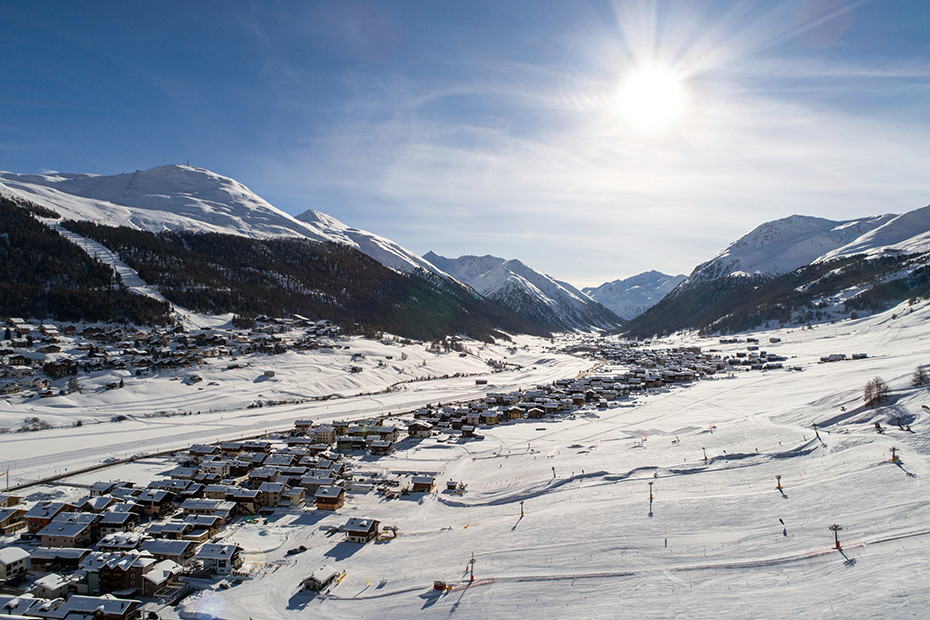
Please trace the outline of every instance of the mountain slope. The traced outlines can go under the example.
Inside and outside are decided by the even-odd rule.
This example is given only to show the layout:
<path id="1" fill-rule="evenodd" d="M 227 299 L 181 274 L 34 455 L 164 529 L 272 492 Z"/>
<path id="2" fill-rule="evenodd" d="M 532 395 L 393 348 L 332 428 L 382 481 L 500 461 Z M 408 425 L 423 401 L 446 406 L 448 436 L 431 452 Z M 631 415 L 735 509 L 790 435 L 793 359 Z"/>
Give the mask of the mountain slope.
<path id="1" fill-rule="evenodd" d="M 900 215 L 889 214 L 856 220 L 838 222 L 817 218 L 794 216 L 761 225 L 701 265 L 660 302 L 632 321 L 625 329 L 630 335 L 645 336 L 687 329 L 696 329 L 707 332 L 751 329 L 764 323 L 789 324 L 807 323 L 848 317 L 859 312 L 873 312 L 903 300 L 926 296 L 930 291 L 930 208 L 925 207 Z"/>
<path id="2" fill-rule="evenodd" d="M 583 292 L 612 311 L 618 316 L 626 320 L 632 319 L 644 312 L 663 298 L 681 282 L 686 276 L 682 274 L 672 276 L 653 270 L 627 278 L 605 283 L 597 287 L 589 287 L 582 289 Z"/>
<path id="3" fill-rule="evenodd" d="M 309 210 L 297 216 L 298 220 L 307 225 L 330 240 L 354 247 L 384 265 L 399 271 L 411 273 L 420 270 L 433 273 L 441 278 L 448 278 L 448 275 L 426 260 L 390 240 L 366 231 L 350 227 L 333 217 L 315 210 Z"/>
<path id="4" fill-rule="evenodd" d="M 276 315 L 282 312 L 316 313 L 336 321 L 367 325 L 405 335 L 427 338 L 464 333 L 485 339 L 499 330 L 547 335 L 550 330 L 481 296 L 419 257 L 387 239 L 349 227 L 319 212 L 305 212 L 306 223 L 278 210 L 238 182 L 206 170 L 175 165 L 111 176 L 76 174 L 23 175 L 0 172 L 0 193 L 30 207 L 36 217 L 56 217 L 69 222 L 103 224 L 95 230 L 81 230 L 81 234 L 93 232 L 95 241 L 106 245 L 140 273 L 145 281 L 158 286 L 170 301 L 204 312 L 259 312 Z M 202 281 L 200 270 L 213 271 L 217 266 L 205 258 L 204 239 L 210 240 L 206 246 L 230 263 Z M 140 250 L 125 246 L 124 239 L 133 231 L 144 234 L 136 240 L 149 248 L 142 262 Z M 229 248 L 238 248 L 243 256 L 251 256 L 252 264 L 245 264 L 228 254 Z M 332 280 L 328 275 L 341 272 L 349 281 Z M 345 251 L 321 249 L 314 245 L 337 246 Z M 367 255 L 365 262 L 351 257 L 352 253 Z M 173 273 L 159 271 L 166 264 L 172 265 Z M 359 290 L 354 285 L 366 281 L 368 289 Z M 302 265 L 306 273 L 293 270 L 294 265 Z M 253 306 L 247 302 L 250 295 L 256 296 Z M 385 270 L 404 277 L 387 276 Z"/>
<path id="5" fill-rule="evenodd" d="M 445 278 L 439 270 L 421 258 L 388 239 L 349 227 L 330 216 L 314 211 L 307 211 L 298 219 L 278 209 L 237 181 L 207 170 L 181 165 L 166 165 L 143 171 L 108 176 L 81 174 L 24 175 L 0 172 L 0 191 L 25 198 L 53 209 L 66 219 L 100 222 L 158 233 L 167 230 L 241 235 L 255 238 L 304 237 L 315 241 L 341 243 L 359 250 L 392 269 L 408 273 L 424 270 Z"/>
<path id="6" fill-rule="evenodd" d="M 505 307 L 558 331 L 601 329 L 611 329 L 623 321 L 606 308 L 569 284 L 539 273 L 517 260 L 508 260 L 492 256 L 464 256 L 454 259 L 443 257 L 429 251 L 424 257 L 428 261 L 446 273 L 467 284 L 483 295 L 500 303 Z"/>
<path id="7" fill-rule="evenodd" d="M 847 244 L 893 219 L 896 215 L 884 215 L 856 220 L 837 221 L 807 216 L 793 215 L 785 218 L 764 223 L 737 240 L 706 262 L 696 267 L 682 287 L 731 275 L 756 275 L 769 276 L 786 273 L 815 261 L 829 252 Z"/>

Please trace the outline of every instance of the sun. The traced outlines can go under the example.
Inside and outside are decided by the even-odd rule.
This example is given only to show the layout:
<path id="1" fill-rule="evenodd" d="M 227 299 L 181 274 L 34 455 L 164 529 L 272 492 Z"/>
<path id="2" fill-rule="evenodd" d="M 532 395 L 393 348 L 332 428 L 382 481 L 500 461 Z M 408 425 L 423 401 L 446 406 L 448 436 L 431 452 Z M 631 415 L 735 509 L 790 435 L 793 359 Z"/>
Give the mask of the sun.
<path id="1" fill-rule="evenodd" d="M 618 90 L 616 96 L 617 109 L 632 129 L 644 133 L 660 133 L 672 127 L 684 116 L 687 105 L 687 94 L 682 77 L 670 68 L 656 65 L 638 67 L 625 78 Z"/>

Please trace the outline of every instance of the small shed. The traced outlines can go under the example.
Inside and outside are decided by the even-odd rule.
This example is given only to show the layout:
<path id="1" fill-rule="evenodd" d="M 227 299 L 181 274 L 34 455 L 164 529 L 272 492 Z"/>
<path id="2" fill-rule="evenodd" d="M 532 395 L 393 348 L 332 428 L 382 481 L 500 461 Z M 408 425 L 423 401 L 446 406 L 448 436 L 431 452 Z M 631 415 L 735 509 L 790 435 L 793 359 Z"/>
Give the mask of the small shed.
<path id="1" fill-rule="evenodd" d="M 303 588 L 314 591 L 321 591 L 337 584 L 340 578 L 341 573 L 329 565 L 324 565 L 314 571 L 310 576 L 303 580 L 302 584 Z"/>
<path id="2" fill-rule="evenodd" d="M 411 481 L 412 483 L 412 488 L 413 492 L 431 492 L 435 484 L 435 478 L 431 476 L 414 476 Z"/>

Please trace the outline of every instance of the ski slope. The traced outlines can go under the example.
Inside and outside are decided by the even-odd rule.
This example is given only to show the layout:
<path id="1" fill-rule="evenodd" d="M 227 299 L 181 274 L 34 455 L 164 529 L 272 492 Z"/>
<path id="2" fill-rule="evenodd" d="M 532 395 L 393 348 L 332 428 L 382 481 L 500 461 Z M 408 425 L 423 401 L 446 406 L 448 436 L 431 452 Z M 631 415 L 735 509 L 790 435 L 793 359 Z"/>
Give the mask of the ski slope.
<path id="1" fill-rule="evenodd" d="M 930 497 L 922 484 L 930 475 L 930 389 L 911 387 L 911 372 L 929 361 L 930 303 L 922 301 L 863 319 L 756 334 L 763 348 L 786 356 L 793 370 L 732 373 L 616 401 L 608 409 L 581 409 L 572 415 L 479 428 L 482 439 L 404 439 L 391 457 L 355 456 L 353 485 L 419 473 L 436 476 L 437 490 L 388 499 L 373 492 L 350 491 L 345 506 L 336 512 L 280 509 L 266 521 L 239 522 L 221 536 L 245 548 L 247 579 L 224 590 L 215 579 L 176 608 L 158 609 L 161 618 L 294 618 L 503 617 L 668 618 L 923 617 L 930 600 Z M 0 444 L 20 476 L 104 458 L 259 432 L 305 417 L 322 420 L 412 409 L 422 403 L 470 398 L 482 392 L 542 383 L 588 370 L 593 362 L 548 351 L 548 341 L 518 341 L 522 370 L 489 375 L 490 386 L 475 387 L 473 377 L 410 383 L 397 392 L 255 409 L 244 408 L 247 399 L 301 389 L 304 396 L 346 388 L 337 352 L 275 356 L 275 380 L 255 382 L 262 362 L 232 372 L 208 366 L 197 373 L 223 382 L 214 394 L 166 377 L 155 384 L 89 394 L 69 405 L 71 414 L 96 416 L 121 408 L 131 415 L 126 422 L 0 436 Z M 398 529 L 396 539 L 357 545 L 331 533 L 350 517 L 373 518 Z M 150 459 L 121 468 L 72 478 L 83 485 L 101 477 L 163 476 L 174 464 Z M 300 582 L 324 563 L 346 572 L 340 584 L 317 596 L 300 590 Z M 223 411 L 178 418 L 146 418 L 143 412 L 202 398 Z M 879 408 L 862 407 L 862 385 L 877 375 L 889 382 L 892 398 Z M 652 345 L 695 345 L 729 354 L 746 347 L 685 334 Z M 435 369 L 470 371 L 480 360 L 449 355 L 427 360 Z M 397 346 L 352 341 L 373 362 Z M 866 352 L 866 359 L 819 363 L 824 354 Z M 366 370 L 357 389 L 370 391 L 385 380 Z M 467 484 L 464 494 L 444 489 L 447 479 Z M 63 499 L 82 490 L 59 487 L 50 492 Z M 410 372 L 423 353 L 408 345 Z M 842 525 L 837 550 L 829 525 Z M 448 590 L 434 590 L 433 580 L 445 581 Z M 292 556 L 286 551 L 304 545 L 308 550 Z M 893 446 L 901 460 L 890 461 Z"/>
<path id="2" fill-rule="evenodd" d="M 803 370 L 737 374 L 661 391 L 606 410 L 581 410 L 571 419 L 522 422 L 483 429 L 484 440 L 441 442 L 437 439 L 407 440 L 393 457 L 363 461 L 357 474 L 419 471 L 437 476 L 438 491 L 388 500 L 372 493 L 353 493 L 337 514 L 308 511 L 241 527 L 227 537 L 247 549 L 256 577 L 227 590 L 211 589 L 186 600 L 178 611 L 165 610 L 165 617 L 295 618 L 500 617 L 733 617 L 922 617 L 930 598 L 924 582 L 930 568 L 930 500 L 921 482 L 930 475 L 930 425 L 923 405 L 930 402 L 928 390 L 910 388 L 909 373 L 926 360 L 930 310 L 924 301 L 916 312 L 891 319 L 891 312 L 867 320 L 773 333 L 784 340 L 775 347 Z M 399 529 L 397 539 L 360 546 L 326 533 L 352 516 L 378 519 Z M 329 592 L 313 596 L 299 590 L 299 582 L 324 562 L 346 572 L 343 581 Z M 892 399 L 887 406 L 865 411 L 860 405 L 862 384 L 879 374 L 892 386 Z M 846 350 L 871 352 L 869 359 L 830 364 L 817 363 L 821 354 Z M 462 496 L 444 491 L 449 478 L 468 484 Z M 838 550 L 828 525 L 841 524 Z M 286 549 L 302 545 L 309 550 L 295 556 L 285 556 Z M 893 423 L 900 415 L 909 420 L 911 433 Z M 445 580 L 450 590 L 432 590 L 433 580 Z M 703 341 L 703 346 L 725 349 L 735 346 Z M 889 460 L 892 446 L 899 450 L 900 463 Z M 873 428 L 877 420 L 887 429 L 881 436 Z M 474 580 L 466 571 L 474 556 Z"/>

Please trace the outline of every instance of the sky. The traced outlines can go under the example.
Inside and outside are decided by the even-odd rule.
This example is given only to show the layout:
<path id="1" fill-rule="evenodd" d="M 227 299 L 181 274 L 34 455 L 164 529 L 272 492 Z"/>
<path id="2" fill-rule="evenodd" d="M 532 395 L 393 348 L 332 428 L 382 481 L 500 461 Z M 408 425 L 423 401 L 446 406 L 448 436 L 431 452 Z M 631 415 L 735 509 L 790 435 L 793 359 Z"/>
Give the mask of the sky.
<path id="1" fill-rule="evenodd" d="M 592 286 L 652 269 L 685 274 L 758 224 L 797 213 L 840 220 L 882 213 L 901 213 L 930 204 L 930 3 L 925 0 L 650 1 L 520 0 L 236 2 L 0 1 L 0 170 L 23 173 L 56 171 L 114 174 L 168 164 L 190 164 L 234 178 L 293 216 L 314 208 L 353 226 L 390 238 L 417 253 L 493 255 L 515 259 L 576 286 Z"/>

